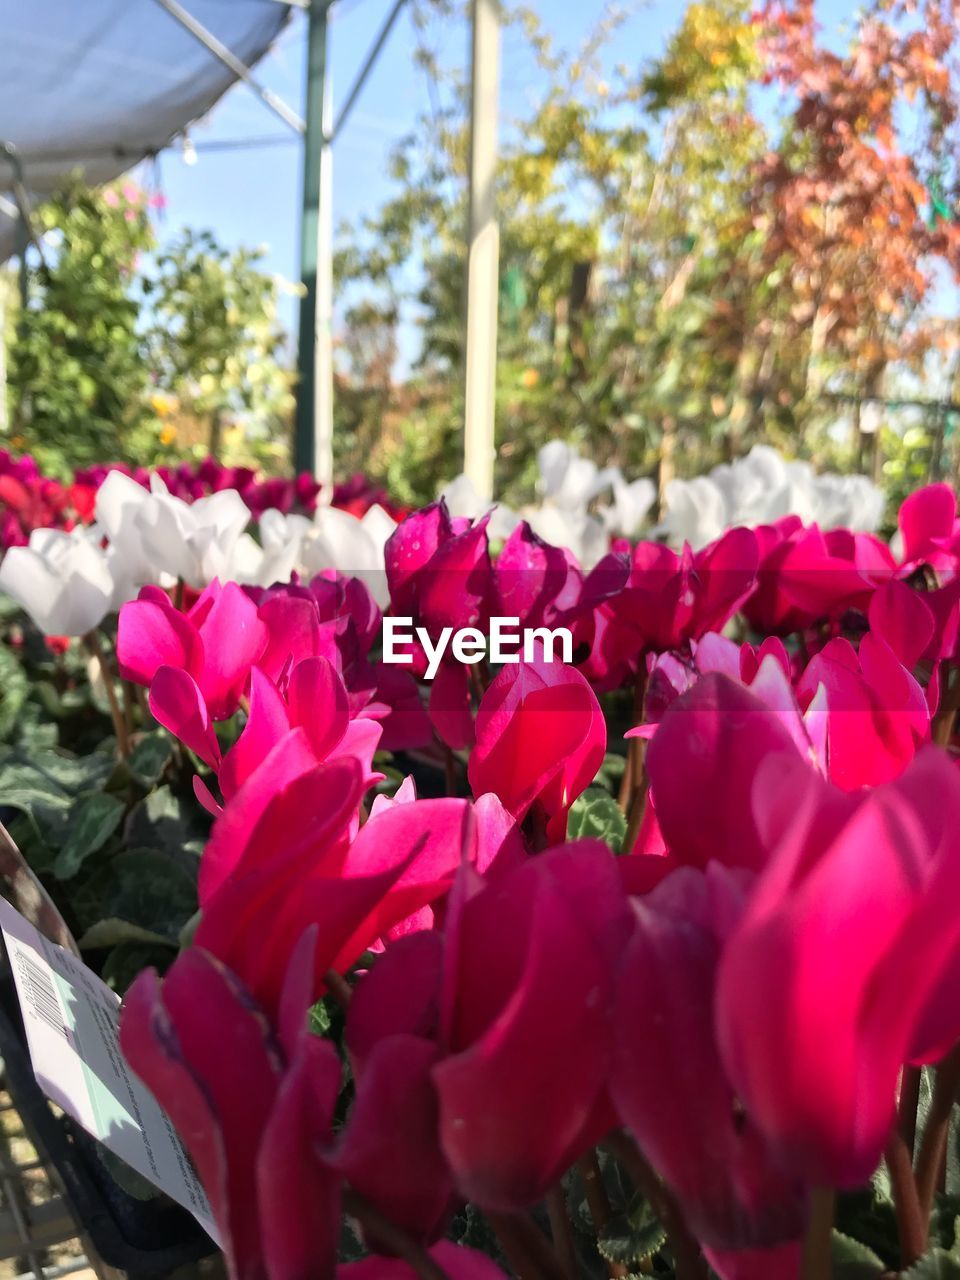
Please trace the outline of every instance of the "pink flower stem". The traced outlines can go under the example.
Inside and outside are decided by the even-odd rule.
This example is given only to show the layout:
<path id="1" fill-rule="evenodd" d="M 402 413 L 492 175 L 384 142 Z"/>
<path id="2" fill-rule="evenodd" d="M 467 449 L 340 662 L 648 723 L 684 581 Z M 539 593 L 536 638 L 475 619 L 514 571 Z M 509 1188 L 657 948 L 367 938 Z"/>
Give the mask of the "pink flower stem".
<path id="1" fill-rule="evenodd" d="M 642 775 L 643 739 L 631 739 L 628 744 L 627 759 L 619 795 L 619 804 L 624 814 L 628 815 L 632 810 L 635 790 L 640 784 Z M 635 727 L 642 723 L 646 681 L 645 655 L 641 655 L 634 688 L 632 723 L 631 727 Z"/>
<path id="2" fill-rule="evenodd" d="M 567 1207 L 563 1187 L 558 1183 L 547 1194 L 545 1199 L 549 1220 L 554 1249 L 569 1280 L 576 1280 L 578 1272 L 573 1234 L 567 1211 Z"/>
<path id="3" fill-rule="evenodd" d="M 344 1212 L 355 1219 L 366 1233 L 373 1235 L 410 1266 L 421 1280 L 450 1280 L 449 1276 L 419 1244 L 355 1191 L 344 1189 L 342 1196 L 342 1204 Z"/>
<path id="4" fill-rule="evenodd" d="M 960 1046 L 956 1046 L 937 1067 L 932 1100 L 916 1165 L 916 1180 L 920 1209 L 925 1219 L 929 1219 L 939 1182 L 941 1168 L 945 1157 L 952 1111 L 960 1088 Z"/>
<path id="5" fill-rule="evenodd" d="M 921 1068 L 905 1065 L 902 1070 L 898 1106 L 898 1126 L 912 1160 L 915 1148 L 917 1115 L 921 1078 Z"/>
<path id="6" fill-rule="evenodd" d="M 893 1130 L 887 1145 L 885 1157 L 891 1182 L 900 1243 L 901 1262 L 904 1269 L 913 1265 L 925 1252 L 928 1238 L 928 1223 L 921 1206 L 911 1156 L 903 1137 L 897 1128 Z"/>
<path id="7" fill-rule="evenodd" d="M 801 1280 L 830 1280 L 832 1273 L 832 1237 L 835 1208 L 835 1194 L 832 1188 L 815 1188 L 810 1195 L 810 1216 L 802 1250 Z"/>
<path id="8" fill-rule="evenodd" d="M 105 656 L 99 635 L 96 631 L 91 631 L 84 639 L 85 646 L 98 663 L 100 670 L 116 738 L 119 757 L 124 760 L 129 754 L 129 737 L 126 724 L 117 697 L 112 674 Z"/>
<path id="9" fill-rule="evenodd" d="M 709 1272 L 699 1245 L 687 1228 L 680 1205 L 646 1160 L 632 1139 L 625 1133 L 615 1131 L 607 1136 L 603 1143 L 625 1169 L 639 1191 L 645 1196 L 666 1232 L 674 1257 L 677 1280 L 708 1280 Z"/>
<path id="10" fill-rule="evenodd" d="M 506 1258 L 519 1280 L 568 1280 L 567 1275 L 542 1232 L 527 1214 L 488 1211 L 486 1215 L 497 1237 Z"/>
<path id="11" fill-rule="evenodd" d="M 344 977 L 335 970 L 331 969 L 325 975 L 324 980 L 329 992 L 339 1006 L 345 1010 L 349 1007 L 353 992 L 351 987 Z"/>
<path id="12" fill-rule="evenodd" d="M 587 1203 L 598 1240 L 613 1215 L 604 1183 L 598 1157 L 595 1150 L 591 1150 L 576 1163 L 584 1185 Z M 623 1264 L 607 1260 L 606 1264 L 608 1273 L 612 1280 L 620 1280 L 628 1274 L 628 1268 Z"/>

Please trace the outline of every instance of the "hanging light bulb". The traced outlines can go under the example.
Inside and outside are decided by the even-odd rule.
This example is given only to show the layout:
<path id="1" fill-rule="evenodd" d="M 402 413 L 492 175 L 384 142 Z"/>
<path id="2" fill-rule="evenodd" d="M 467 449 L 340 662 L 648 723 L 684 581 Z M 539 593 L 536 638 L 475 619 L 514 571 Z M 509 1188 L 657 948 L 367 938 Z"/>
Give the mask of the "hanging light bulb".
<path id="1" fill-rule="evenodd" d="M 188 133 L 184 133 L 181 140 L 182 158 L 185 164 L 192 167 L 197 164 L 198 155 L 194 144 Z"/>

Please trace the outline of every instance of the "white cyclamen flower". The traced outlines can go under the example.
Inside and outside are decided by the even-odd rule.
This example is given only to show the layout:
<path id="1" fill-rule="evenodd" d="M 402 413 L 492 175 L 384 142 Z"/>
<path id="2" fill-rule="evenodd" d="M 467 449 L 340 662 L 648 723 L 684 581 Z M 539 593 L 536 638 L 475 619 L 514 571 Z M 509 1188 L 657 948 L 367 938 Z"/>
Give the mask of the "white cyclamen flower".
<path id="1" fill-rule="evenodd" d="M 10 547 L 0 565 L 0 589 L 15 599 L 46 635 L 81 636 L 95 629 L 113 606 L 115 583 L 104 552 L 83 533 L 72 534 L 52 529 L 38 529 L 31 533 L 28 547 Z"/>
<path id="2" fill-rule="evenodd" d="M 380 606 L 385 607 L 389 600 L 384 564 L 384 546 L 396 524 L 382 508 L 375 504 L 359 519 L 347 512 L 331 507 L 318 507 L 311 530 L 304 536 L 301 553 L 302 564 L 306 575 L 311 576 L 324 570 L 332 569 L 349 576 L 357 577 L 364 581 Z"/>
<path id="3" fill-rule="evenodd" d="M 237 490 L 226 489 L 189 503 L 170 495 L 162 479 L 154 473 L 149 493 L 120 472 L 112 472 L 97 492 L 96 515 L 124 569 L 126 577 L 139 586 L 148 583 L 167 585 L 178 579 L 199 590 L 216 578 L 227 580 L 238 541 L 249 523 L 250 512 Z"/>
<path id="4" fill-rule="evenodd" d="M 452 517 L 476 520 L 491 512 L 487 533 L 492 541 L 506 541 L 520 522 L 521 518 L 515 511 L 502 504 L 495 504 L 480 497 L 472 481 L 465 474 L 461 474 L 441 490 L 439 497 L 443 498 Z"/>

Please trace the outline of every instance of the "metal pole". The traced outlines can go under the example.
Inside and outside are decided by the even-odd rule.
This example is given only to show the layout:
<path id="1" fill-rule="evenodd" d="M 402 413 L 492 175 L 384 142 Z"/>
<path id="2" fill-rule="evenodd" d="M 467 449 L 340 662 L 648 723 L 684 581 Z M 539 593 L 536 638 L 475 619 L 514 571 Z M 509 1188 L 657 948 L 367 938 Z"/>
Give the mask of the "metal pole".
<path id="1" fill-rule="evenodd" d="M 243 81 L 259 96 L 266 106 L 296 132 L 304 133 L 304 121 L 280 98 L 256 79 L 244 62 L 176 0 L 155 0 L 162 7 L 214 56 L 231 70 L 233 74 Z"/>
<path id="2" fill-rule="evenodd" d="M 492 498 L 495 449 L 495 404 L 498 294 L 499 290 L 499 227 L 497 222 L 495 193 L 500 46 L 500 0 L 472 0 L 472 73 L 465 370 L 464 471 L 481 497 Z"/>
<path id="3" fill-rule="evenodd" d="M 393 7 L 384 22 L 350 90 L 337 118 L 330 135 L 332 141 L 338 137 L 377 59 L 385 44 L 406 0 L 395 0 Z"/>
<path id="4" fill-rule="evenodd" d="M 333 162 L 330 128 L 332 117 L 332 86 L 329 74 L 326 81 L 322 115 L 323 139 L 320 161 L 320 196 L 317 237 L 317 290 L 315 370 L 315 436 L 312 469 L 315 477 L 324 487 L 324 500 L 331 501 L 334 472 L 333 437 L 334 379 L 333 356 Z"/>
<path id="5" fill-rule="evenodd" d="M 306 89 L 306 128 L 304 140 L 300 256 L 302 293 L 299 312 L 298 381 L 294 449 L 294 460 L 297 471 L 311 471 L 315 464 L 316 425 L 315 418 L 317 368 L 317 269 L 321 214 L 323 155 L 326 145 L 324 137 L 324 112 L 329 0 L 312 0 L 308 18 Z"/>
<path id="6" fill-rule="evenodd" d="M 33 235 L 30 223 L 30 207 L 25 185 L 23 163 L 18 149 L 12 142 L 0 140 L 0 154 L 9 164 L 13 172 L 12 188 L 17 208 L 15 251 L 19 260 L 18 278 L 21 310 L 20 323 L 23 324 L 23 314 L 26 310 L 29 300 L 29 277 L 27 259 L 27 252 L 32 239 L 42 255 L 39 244 Z"/>

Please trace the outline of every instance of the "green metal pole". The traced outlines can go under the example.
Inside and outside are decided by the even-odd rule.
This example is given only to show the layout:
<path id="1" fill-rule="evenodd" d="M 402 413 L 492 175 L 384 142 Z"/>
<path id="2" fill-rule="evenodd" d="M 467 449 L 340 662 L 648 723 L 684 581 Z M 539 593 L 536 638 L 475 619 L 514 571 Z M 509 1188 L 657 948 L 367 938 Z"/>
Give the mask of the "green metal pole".
<path id="1" fill-rule="evenodd" d="M 323 128 L 324 94 L 326 70 L 328 16 L 331 0 L 310 0 L 308 19 L 305 128 L 304 141 L 300 255 L 301 281 L 303 288 L 299 311 L 298 381 L 294 447 L 294 463 L 297 471 L 314 471 L 315 450 L 317 267 L 321 193 L 321 157 L 324 144 Z"/>

